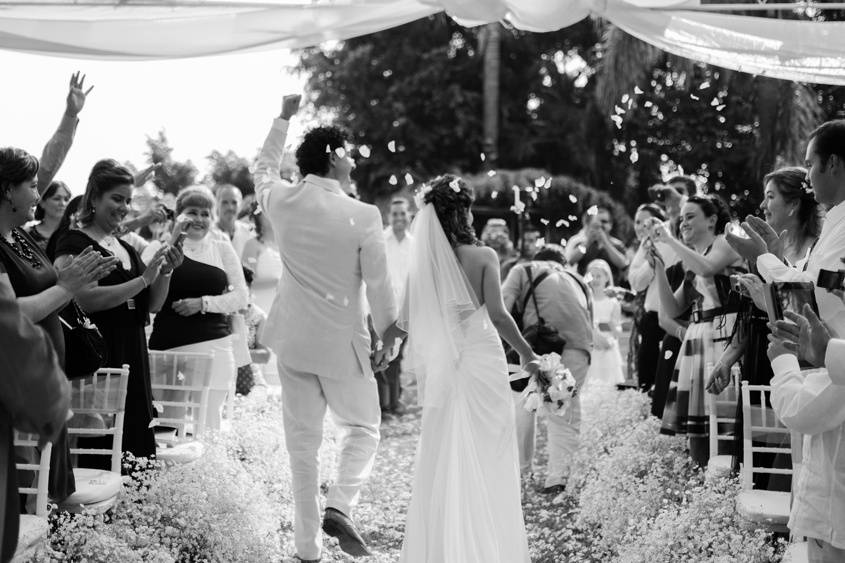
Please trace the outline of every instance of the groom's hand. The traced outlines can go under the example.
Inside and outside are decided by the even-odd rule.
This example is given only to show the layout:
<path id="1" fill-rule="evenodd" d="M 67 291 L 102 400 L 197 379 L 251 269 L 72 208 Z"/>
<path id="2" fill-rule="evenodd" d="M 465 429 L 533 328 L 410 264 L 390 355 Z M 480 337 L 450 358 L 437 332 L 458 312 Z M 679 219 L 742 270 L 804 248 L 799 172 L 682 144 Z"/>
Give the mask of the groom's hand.
<path id="1" fill-rule="evenodd" d="M 280 118 L 288 121 L 298 112 L 301 101 L 301 95 L 297 94 L 292 94 L 283 96 L 282 109 Z"/>

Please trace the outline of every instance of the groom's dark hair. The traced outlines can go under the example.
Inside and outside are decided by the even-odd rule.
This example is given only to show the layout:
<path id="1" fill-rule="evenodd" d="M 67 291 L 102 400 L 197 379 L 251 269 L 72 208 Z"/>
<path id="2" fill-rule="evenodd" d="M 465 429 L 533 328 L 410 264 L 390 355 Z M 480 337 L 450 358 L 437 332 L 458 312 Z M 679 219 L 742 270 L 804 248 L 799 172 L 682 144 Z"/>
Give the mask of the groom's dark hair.
<path id="1" fill-rule="evenodd" d="M 330 153 L 339 148 L 344 148 L 349 137 L 346 131 L 336 126 L 321 126 L 309 130 L 305 135 L 295 154 L 297 164 L 302 176 L 313 174 L 322 176 L 328 173 Z"/>

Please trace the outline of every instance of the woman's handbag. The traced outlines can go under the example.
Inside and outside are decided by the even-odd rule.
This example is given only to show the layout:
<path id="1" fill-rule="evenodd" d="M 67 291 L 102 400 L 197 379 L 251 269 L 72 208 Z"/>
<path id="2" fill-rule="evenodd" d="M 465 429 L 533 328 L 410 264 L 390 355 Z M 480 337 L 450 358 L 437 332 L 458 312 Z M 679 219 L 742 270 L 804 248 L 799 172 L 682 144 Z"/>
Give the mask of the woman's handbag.
<path id="1" fill-rule="evenodd" d="M 96 326 L 73 299 L 59 314 L 59 319 L 62 325 L 65 342 L 65 373 L 68 379 L 75 379 L 88 376 L 107 364 L 108 356 L 108 348 L 101 334 Z"/>

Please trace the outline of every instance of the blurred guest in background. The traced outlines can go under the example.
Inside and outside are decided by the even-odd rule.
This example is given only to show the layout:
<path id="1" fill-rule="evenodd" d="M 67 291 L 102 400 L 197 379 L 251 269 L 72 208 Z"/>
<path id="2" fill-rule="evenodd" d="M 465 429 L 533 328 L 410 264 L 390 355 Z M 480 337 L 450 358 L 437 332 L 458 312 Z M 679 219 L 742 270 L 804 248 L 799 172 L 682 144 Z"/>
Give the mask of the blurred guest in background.
<path id="1" fill-rule="evenodd" d="M 242 190 L 231 184 L 224 184 L 217 187 L 216 193 L 217 213 L 217 219 L 215 227 L 226 235 L 232 244 L 239 258 L 242 257 L 246 243 L 253 236 L 253 228 L 251 224 L 241 221 L 238 217 L 243 200 Z"/>
<path id="2" fill-rule="evenodd" d="M 37 222 L 30 225 L 25 230 L 42 250 L 46 250 L 49 239 L 59 226 L 67 206 L 71 198 L 71 193 L 67 185 L 60 181 L 53 181 L 43 193 L 36 207 L 34 217 Z"/>
<path id="3" fill-rule="evenodd" d="M 594 259 L 603 259 L 610 265 L 613 276 L 613 285 L 619 285 L 622 279 L 621 274 L 628 266 L 628 260 L 624 243 L 618 239 L 611 236 L 614 224 L 610 208 L 603 205 L 595 205 L 586 210 L 582 216 L 583 229 L 568 240 L 566 247 L 566 258 L 569 264 L 576 267 L 578 272 L 582 276 L 586 274 L 587 265 Z"/>

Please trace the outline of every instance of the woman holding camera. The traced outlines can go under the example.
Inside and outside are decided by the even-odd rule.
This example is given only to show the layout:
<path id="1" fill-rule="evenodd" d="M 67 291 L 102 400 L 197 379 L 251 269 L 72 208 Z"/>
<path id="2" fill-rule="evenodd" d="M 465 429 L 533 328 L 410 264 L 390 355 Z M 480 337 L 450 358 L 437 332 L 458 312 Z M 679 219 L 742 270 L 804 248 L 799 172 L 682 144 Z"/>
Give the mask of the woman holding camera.
<path id="1" fill-rule="evenodd" d="M 183 236 L 184 262 L 174 270 L 166 299 L 156 316 L 149 342 L 150 349 L 180 352 L 214 352 L 208 411 L 206 424 L 209 429 L 220 429 L 221 410 L 236 372 L 229 315 L 244 309 L 248 303 L 248 293 L 241 263 L 234 248 L 228 238 L 216 236 L 211 230 L 216 201 L 210 190 L 202 185 L 184 189 L 178 196 L 176 204 L 177 218 L 174 225 L 173 244 L 178 245 Z M 160 243 L 152 242 L 143 257 L 154 256 Z"/>
<path id="2" fill-rule="evenodd" d="M 707 376 L 706 366 L 715 364 L 733 329 L 733 314 L 723 306 L 727 304 L 726 278 L 740 262 L 740 257 L 725 240 L 724 231 L 730 220 L 727 205 L 716 195 L 697 195 L 689 198 L 682 208 L 680 231 L 687 245 L 671 237 L 664 223 L 656 222 L 652 231 L 652 238 L 655 242 L 667 244 L 680 258 L 686 271 L 686 278 L 680 288 L 673 293 L 666 275 L 665 264 L 657 250 L 653 250 L 656 263 L 656 284 L 661 306 L 667 316 L 675 318 L 688 307 L 692 308 L 691 322 L 686 330 L 681 329 L 682 343 L 669 389 L 663 415 L 662 433 L 688 435 L 690 442 L 690 456 L 701 465 L 705 465 L 709 457 L 708 440 L 708 419 L 705 413 L 704 387 Z"/>

